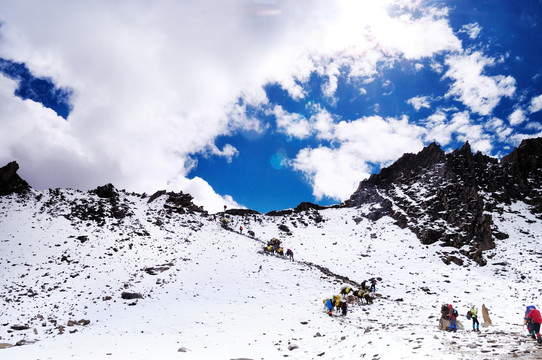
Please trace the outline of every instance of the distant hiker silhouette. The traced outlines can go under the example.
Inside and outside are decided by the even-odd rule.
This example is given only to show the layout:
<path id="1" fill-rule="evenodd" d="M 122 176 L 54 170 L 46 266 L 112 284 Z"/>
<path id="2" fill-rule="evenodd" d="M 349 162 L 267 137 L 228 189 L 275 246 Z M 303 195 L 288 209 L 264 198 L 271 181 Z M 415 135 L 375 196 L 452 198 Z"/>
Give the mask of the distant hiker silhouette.
<path id="1" fill-rule="evenodd" d="M 373 278 L 369 279 L 369 280 L 371 284 L 370 289 L 371 292 L 375 292 L 376 290 L 376 282 L 377 282 L 375 278 Z"/>
<path id="2" fill-rule="evenodd" d="M 294 255 L 292 250 L 291 249 L 287 249 L 286 255 L 290 257 L 288 258 L 292 261 L 294 261 Z"/>

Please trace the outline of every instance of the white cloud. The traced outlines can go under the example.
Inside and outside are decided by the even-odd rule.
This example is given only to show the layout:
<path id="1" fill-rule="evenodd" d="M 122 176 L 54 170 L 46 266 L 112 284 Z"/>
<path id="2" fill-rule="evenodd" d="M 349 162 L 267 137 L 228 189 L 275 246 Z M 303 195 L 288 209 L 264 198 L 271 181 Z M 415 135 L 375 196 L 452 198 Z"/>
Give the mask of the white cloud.
<path id="1" fill-rule="evenodd" d="M 374 23 L 372 29 L 377 37 L 379 42 L 384 48 L 392 50 L 403 56 L 407 59 L 418 59 L 431 56 L 436 53 L 444 51 L 457 51 L 461 50 L 461 41 L 454 35 L 451 27 L 447 20 L 443 18 L 439 18 L 440 14 L 429 13 L 419 19 L 407 14 L 378 23 Z M 416 38 L 416 42 L 411 40 Z"/>
<path id="2" fill-rule="evenodd" d="M 311 127 L 309 122 L 306 118 L 299 114 L 294 113 L 290 113 L 284 110 L 281 105 L 276 105 L 269 113 L 275 115 L 278 130 L 282 132 L 291 137 L 302 139 L 308 137 L 311 133 Z"/>
<path id="3" fill-rule="evenodd" d="M 510 125 L 514 126 L 523 123 L 526 119 L 525 114 L 523 110 L 519 108 L 518 108 L 511 113 L 508 118 Z"/>
<path id="4" fill-rule="evenodd" d="M 225 195 L 223 196 L 216 194 L 212 187 L 204 180 L 198 177 L 196 177 L 189 179 L 183 176 L 180 176 L 172 179 L 169 185 L 173 187 L 182 189 L 183 192 L 188 193 L 194 197 L 193 202 L 198 205 L 203 205 L 205 210 L 211 213 L 223 211 L 225 205 L 229 208 L 245 208 L 244 206 L 238 203 L 229 195 Z"/>
<path id="5" fill-rule="evenodd" d="M 453 113 L 450 120 L 444 112 L 439 110 L 426 119 L 426 128 L 425 141 L 434 141 L 443 146 L 450 144 L 454 139 L 461 142 L 469 141 L 473 150 L 488 153 L 492 148 L 491 137 L 484 129 L 483 125 L 474 123 L 470 117 L 470 113 L 466 111 Z"/>
<path id="6" fill-rule="evenodd" d="M 433 71 L 440 74 L 443 70 L 444 68 L 442 64 L 435 61 L 434 61 L 432 62 L 431 62 L 430 66 Z"/>
<path id="7" fill-rule="evenodd" d="M 485 67 L 494 65 L 494 60 L 483 55 L 479 52 L 475 52 L 467 55 L 452 55 L 447 57 L 445 61 L 449 68 L 443 77 L 452 79 L 452 84 L 446 96 L 454 96 L 473 111 L 481 115 L 489 115 L 497 105 L 503 96 L 510 97 L 514 94 L 516 82 L 513 77 L 500 75 L 494 76 L 488 76 L 483 74 Z"/>
<path id="8" fill-rule="evenodd" d="M 317 114 L 313 115 L 310 119 L 315 132 L 318 139 L 332 139 L 334 130 L 334 121 L 330 113 L 324 109 L 321 109 Z"/>
<path id="9" fill-rule="evenodd" d="M 542 129 L 542 124 L 538 123 L 540 122 L 536 122 L 532 121 L 534 122 L 530 122 L 524 127 L 527 129 L 536 131 L 540 132 Z M 534 136 L 532 137 L 536 137 L 538 136 Z"/>
<path id="10" fill-rule="evenodd" d="M 430 108 L 429 97 L 425 96 L 416 96 L 407 100 L 407 103 L 413 106 L 416 111 L 418 111 L 422 108 Z"/>
<path id="11" fill-rule="evenodd" d="M 472 24 L 463 25 L 461 31 L 466 32 L 470 38 L 471 39 L 476 39 L 480 33 L 482 29 L 482 27 L 477 23 L 470 23 Z"/>
<path id="12" fill-rule="evenodd" d="M 424 129 L 409 123 L 406 117 L 400 119 L 388 118 L 384 119 L 378 116 L 372 116 L 359 119 L 349 122 L 344 121 L 334 124 L 333 130 L 326 132 L 333 135 L 333 143 L 337 144 L 334 148 L 320 146 L 316 148 L 306 148 L 300 151 L 291 163 L 293 168 L 303 173 L 310 181 L 313 187 L 313 195 L 318 199 L 327 196 L 339 200 L 344 200 L 350 196 L 356 188 L 359 182 L 370 174 L 370 168 L 369 163 L 387 163 L 395 160 L 404 153 L 419 151 L 423 146 L 421 139 Z"/>
<path id="13" fill-rule="evenodd" d="M 338 149 L 333 149 L 325 147 L 321 147 L 313 149 L 309 148 L 303 149 L 298 153 L 292 164 L 293 168 L 304 173 L 309 180 L 313 187 L 313 194 L 319 201 L 324 195 L 335 199 L 345 199 L 352 194 L 361 179 L 368 177 L 370 171 L 365 162 L 361 161 L 356 157 L 356 153 L 344 148 Z"/>
<path id="14" fill-rule="evenodd" d="M 429 116 L 426 120 L 426 126 L 425 126 L 428 131 L 426 135 L 426 141 L 434 141 L 442 146 L 449 144 L 452 140 L 453 133 L 456 129 L 456 127 L 449 124 L 445 113 L 441 111 L 437 111 L 437 112 Z"/>
<path id="15" fill-rule="evenodd" d="M 212 144 L 210 147 L 210 152 L 214 155 L 221 156 L 225 157 L 228 162 L 231 162 L 233 157 L 237 156 L 239 152 L 238 151 L 235 147 L 230 144 L 228 144 L 224 145 L 223 149 L 221 151 L 216 145 Z"/>
<path id="16" fill-rule="evenodd" d="M 529 108 L 529 112 L 532 113 L 542 110 L 542 95 L 538 95 L 540 96 L 533 97 L 531 100 Z"/>
<path id="17" fill-rule="evenodd" d="M 497 136 L 500 141 L 504 141 L 512 134 L 513 130 L 511 127 L 507 127 L 504 122 L 503 120 L 494 117 L 485 123 L 484 126 L 489 131 L 497 135 Z"/>
<path id="18" fill-rule="evenodd" d="M 269 2 L 274 17 L 254 10 L 253 2 L 229 2 L 210 0 L 201 2 L 95 1 L 45 2 L 31 0 L 23 2 L 1 2 L 0 57 L 26 63 L 34 74 L 51 77 L 57 85 L 73 88 L 73 110 L 67 122 L 38 104 L 13 97 L 13 81 L 0 80 L 1 119 L 0 148 L 4 160 L 19 160 L 23 174 L 38 188 L 57 187 L 92 188 L 110 181 L 121 188 L 148 192 L 167 187 L 175 191 L 189 185 L 196 199 L 222 199 L 202 180 L 188 181 L 194 154 L 215 154 L 229 160 L 238 154 L 233 144 L 219 149 L 213 143 L 218 136 L 244 132 L 249 136 L 259 136 L 268 129 L 264 123 L 246 114 L 246 103 L 255 106 L 269 102 L 261 86 L 270 82 L 279 83 L 295 100 L 307 97 L 304 87 L 313 71 L 326 76 L 328 80 L 321 89 L 333 101 L 339 78 L 339 70 L 348 69 L 347 78 L 360 78 L 362 84 L 373 82 L 381 65 L 391 66 L 400 58 L 416 60 L 449 51 L 461 51 L 461 44 L 447 20 L 447 8 L 424 9 L 423 1 L 302 0 L 293 2 Z M 301 138 L 314 134 L 322 140 L 342 136 L 340 148 L 306 155 L 307 162 L 316 157 L 331 159 L 342 154 L 348 157 L 362 155 L 361 161 L 391 160 L 405 151 L 413 151 L 421 146 L 419 130 L 401 120 L 370 118 L 335 126 L 331 115 L 322 112 L 308 119 L 275 109 L 280 130 L 292 137 Z M 388 8 L 398 2 L 405 10 L 398 16 L 390 16 Z M 376 146 L 373 154 L 367 156 L 357 143 Z M 367 172 L 360 164 L 346 182 Z M 499 90 L 509 79 L 489 78 Z M 346 138 L 345 127 L 358 134 L 356 139 Z M 320 179 L 322 168 L 315 165 L 314 177 Z M 354 129 L 366 127 L 363 136 Z M 244 105 L 238 105 L 238 97 L 243 97 Z M 452 71 L 448 76 L 459 82 Z M 412 17 L 407 11 L 422 15 Z M 316 180 L 318 187 L 326 181 Z M 320 186 L 316 193 L 325 193 Z M 414 133 L 397 134 L 409 130 Z"/>

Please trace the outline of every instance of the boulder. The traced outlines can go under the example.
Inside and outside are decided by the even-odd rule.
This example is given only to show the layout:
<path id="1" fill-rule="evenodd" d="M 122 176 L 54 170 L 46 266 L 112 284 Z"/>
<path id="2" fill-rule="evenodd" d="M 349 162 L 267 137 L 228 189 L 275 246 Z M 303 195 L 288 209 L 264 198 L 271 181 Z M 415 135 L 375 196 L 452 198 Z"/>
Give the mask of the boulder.
<path id="1" fill-rule="evenodd" d="M 126 300 L 131 299 L 140 299 L 144 297 L 139 293 L 123 292 L 122 291 L 121 298 Z"/>
<path id="2" fill-rule="evenodd" d="M 0 196 L 8 195 L 13 193 L 22 194 L 27 192 L 31 188 L 26 181 L 19 177 L 17 173 L 19 166 L 16 161 L 12 161 L 5 166 L 0 169 Z"/>
<path id="3" fill-rule="evenodd" d="M 488 310 L 485 306 L 485 304 L 483 304 L 482 307 L 482 311 L 484 322 L 482 325 L 483 327 L 487 327 L 491 325 L 493 325 L 491 319 L 489 315 L 489 311 Z"/>
<path id="4" fill-rule="evenodd" d="M 111 199 L 116 198 L 119 196 L 117 191 L 114 186 L 110 183 L 107 184 L 103 186 L 99 186 L 91 192 L 95 193 L 98 197 L 106 199 Z"/>

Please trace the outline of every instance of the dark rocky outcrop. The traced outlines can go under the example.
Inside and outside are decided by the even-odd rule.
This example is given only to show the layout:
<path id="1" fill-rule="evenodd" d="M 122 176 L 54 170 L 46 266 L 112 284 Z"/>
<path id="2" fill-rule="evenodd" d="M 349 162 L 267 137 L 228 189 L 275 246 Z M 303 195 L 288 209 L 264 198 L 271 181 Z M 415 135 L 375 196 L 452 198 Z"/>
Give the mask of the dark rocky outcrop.
<path id="1" fill-rule="evenodd" d="M 284 216 L 291 215 L 295 213 L 307 212 L 313 210 L 321 210 L 329 208 L 334 208 L 339 206 L 323 206 L 316 204 L 308 202 L 302 202 L 297 206 L 293 209 L 278 210 L 274 210 L 266 213 L 265 215 L 270 216 Z"/>
<path id="2" fill-rule="evenodd" d="M 29 184 L 18 175 L 17 173 L 19 166 L 16 161 L 12 161 L 0 169 L 0 196 L 8 195 L 13 193 L 22 194 L 26 193 L 30 188 Z"/>
<path id="3" fill-rule="evenodd" d="M 118 197 L 118 193 L 114 186 L 110 183 L 107 184 L 103 186 L 99 186 L 94 190 L 90 191 L 96 195 L 101 198 L 108 199 L 116 198 Z"/>
<path id="4" fill-rule="evenodd" d="M 286 209 L 284 210 L 274 210 L 266 213 L 265 215 L 270 216 L 283 216 L 290 215 L 294 213 L 293 209 Z"/>
<path id="5" fill-rule="evenodd" d="M 386 215 L 392 217 L 400 227 L 411 229 L 424 244 L 439 242 L 444 246 L 450 246 L 458 249 L 468 244 L 469 251 L 462 250 L 462 254 L 474 260 L 481 265 L 486 265 L 481 252 L 495 247 L 494 238 L 505 239 L 508 235 L 497 230 L 489 213 L 499 209 L 501 203 L 509 204 L 513 201 L 519 200 L 531 205 L 532 212 L 542 215 L 542 138 L 523 140 L 521 145 L 500 161 L 477 152 L 473 154 L 468 141 L 463 147 L 448 154 L 444 153 L 437 144 L 432 143 L 417 154 L 406 154 L 389 167 L 361 182 L 357 190 L 342 206 L 359 207 L 364 204 L 370 204 L 371 208 L 362 215 L 375 221 Z M 456 256 L 443 256 L 445 263 L 462 263 Z"/>
<path id="6" fill-rule="evenodd" d="M 304 211 L 308 211 L 312 209 L 315 210 L 322 210 L 327 208 L 325 206 L 321 206 L 313 203 L 307 202 L 303 202 L 294 208 L 294 212 L 297 213 L 303 212 Z"/>
<path id="7" fill-rule="evenodd" d="M 192 203 L 193 198 L 190 194 L 180 191 L 179 193 L 171 192 L 167 193 L 168 198 L 164 207 L 170 211 L 173 211 L 179 213 L 185 213 L 185 211 L 194 212 L 199 212 L 204 213 L 203 207 L 196 205 Z"/>
<path id="8" fill-rule="evenodd" d="M 168 192 L 165 190 L 161 190 L 157 191 L 151 196 L 147 202 L 150 203 L 152 202 L 161 196 L 166 194 Z"/>
<path id="9" fill-rule="evenodd" d="M 227 214 L 236 216 L 253 215 L 258 215 L 260 214 L 258 211 L 250 209 L 229 209 L 224 212 Z"/>

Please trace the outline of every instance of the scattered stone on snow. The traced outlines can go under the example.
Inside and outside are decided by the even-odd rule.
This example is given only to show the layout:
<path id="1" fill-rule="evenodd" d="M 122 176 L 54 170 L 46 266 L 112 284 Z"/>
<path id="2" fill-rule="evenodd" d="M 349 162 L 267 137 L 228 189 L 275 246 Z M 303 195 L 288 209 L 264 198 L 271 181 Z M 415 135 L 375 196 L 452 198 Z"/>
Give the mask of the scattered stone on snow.
<path id="1" fill-rule="evenodd" d="M 143 297 L 140 293 L 122 292 L 121 294 L 121 298 L 126 300 L 135 299 L 142 299 Z"/>
<path id="2" fill-rule="evenodd" d="M 25 325 L 14 325 L 10 327 L 12 328 L 11 329 L 19 331 L 26 330 L 30 329 L 29 328 L 29 326 Z"/>

